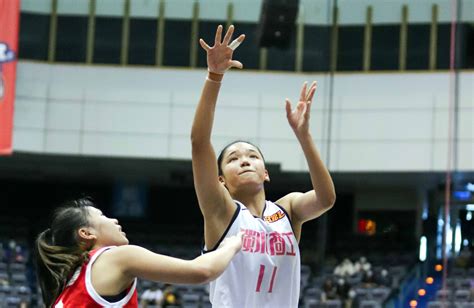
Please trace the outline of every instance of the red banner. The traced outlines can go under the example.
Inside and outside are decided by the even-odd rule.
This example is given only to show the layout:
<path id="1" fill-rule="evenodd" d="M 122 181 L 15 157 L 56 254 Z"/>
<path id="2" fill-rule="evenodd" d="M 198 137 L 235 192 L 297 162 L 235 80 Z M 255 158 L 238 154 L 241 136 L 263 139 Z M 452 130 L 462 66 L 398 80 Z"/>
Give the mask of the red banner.
<path id="1" fill-rule="evenodd" d="M 0 155 L 8 155 L 12 153 L 12 140 L 13 116 L 15 93 L 16 67 L 16 63 L 18 51 L 19 21 L 20 9 L 20 0 L 0 0 Z"/>

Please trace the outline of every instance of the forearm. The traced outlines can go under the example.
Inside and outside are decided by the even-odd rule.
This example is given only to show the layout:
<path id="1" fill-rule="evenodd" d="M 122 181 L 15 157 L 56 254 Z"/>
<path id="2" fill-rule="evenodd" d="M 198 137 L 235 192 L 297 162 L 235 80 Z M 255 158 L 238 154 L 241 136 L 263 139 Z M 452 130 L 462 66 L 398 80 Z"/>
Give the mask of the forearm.
<path id="1" fill-rule="evenodd" d="M 302 148 L 307 162 L 310 174 L 312 185 L 316 193 L 317 199 L 324 207 L 330 207 L 334 204 L 336 196 L 335 193 L 335 188 L 329 172 L 321 158 L 310 133 L 309 132 L 305 134 L 297 135 L 297 138 Z"/>
<path id="2" fill-rule="evenodd" d="M 192 144 L 201 143 L 205 141 L 210 141 L 213 123 L 214 119 L 215 109 L 223 75 L 209 73 L 206 79 L 196 111 L 192 127 L 191 136 Z"/>
<path id="3" fill-rule="evenodd" d="M 204 268 L 207 273 L 207 277 L 206 282 L 212 281 L 222 274 L 234 256 L 239 251 L 234 247 L 225 246 L 213 251 L 200 256 L 193 260 L 198 267 Z"/>

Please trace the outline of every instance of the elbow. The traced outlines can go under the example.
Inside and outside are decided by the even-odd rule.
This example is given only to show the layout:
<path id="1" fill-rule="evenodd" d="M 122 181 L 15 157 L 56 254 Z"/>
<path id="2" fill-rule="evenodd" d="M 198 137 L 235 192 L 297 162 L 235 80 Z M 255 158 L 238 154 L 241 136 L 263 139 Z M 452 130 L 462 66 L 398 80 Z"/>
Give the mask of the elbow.
<path id="1" fill-rule="evenodd" d="M 335 193 L 331 193 L 326 199 L 324 203 L 324 207 L 326 211 L 327 210 L 331 209 L 334 205 L 336 201 L 336 195 Z"/>
<path id="2" fill-rule="evenodd" d="M 334 191 L 331 196 L 330 205 L 330 207 L 333 207 L 336 201 L 336 194 Z"/>
<path id="3" fill-rule="evenodd" d="M 197 284 L 204 284 L 209 282 L 215 279 L 216 277 L 215 273 L 214 273 L 210 267 L 204 266 L 197 266 L 195 269 L 194 278 L 194 282 Z"/>

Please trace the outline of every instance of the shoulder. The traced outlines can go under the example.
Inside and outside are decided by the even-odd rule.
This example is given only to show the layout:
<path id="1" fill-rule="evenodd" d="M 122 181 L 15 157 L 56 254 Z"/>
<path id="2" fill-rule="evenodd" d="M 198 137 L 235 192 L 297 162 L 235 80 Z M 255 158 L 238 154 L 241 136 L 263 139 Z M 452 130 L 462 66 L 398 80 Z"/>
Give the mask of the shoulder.
<path id="1" fill-rule="evenodd" d="M 142 255 L 149 253 L 149 250 L 139 246 L 133 245 L 123 245 L 121 246 L 115 246 L 109 247 L 100 253 L 100 256 L 97 256 L 97 263 L 102 263 L 109 264 L 113 266 L 126 266 L 129 262 Z"/>
<path id="2" fill-rule="evenodd" d="M 294 200 L 303 195 L 303 193 L 299 192 L 292 192 L 282 197 L 276 201 L 274 203 L 280 206 L 285 209 L 285 210 L 291 217 L 292 211 L 292 205 L 294 201 Z"/>
<path id="3" fill-rule="evenodd" d="M 129 257 L 138 254 L 150 251 L 140 246 L 127 244 L 129 245 L 115 246 L 108 247 L 101 255 L 101 258 L 114 258 Z"/>
<path id="4" fill-rule="evenodd" d="M 276 201 L 274 202 L 282 206 L 286 207 L 286 206 L 290 207 L 294 200 L 299 197 L 305 194 L 301 192 L 292 192 L 282 197 Z"/>

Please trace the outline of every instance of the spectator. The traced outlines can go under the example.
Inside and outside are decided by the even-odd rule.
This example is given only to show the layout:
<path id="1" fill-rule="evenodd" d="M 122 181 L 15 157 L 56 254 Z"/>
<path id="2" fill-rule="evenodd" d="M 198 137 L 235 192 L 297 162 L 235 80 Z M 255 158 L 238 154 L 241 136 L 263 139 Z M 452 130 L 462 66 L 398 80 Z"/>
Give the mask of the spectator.
<path id="1" fill-rule="evenodd" d="M 344 277 L 347 276 L 351 276 L 356 273 L 356 269 L 350 259 L 346 258 L 345 258 L 340 265 L 337 266 L 334 270 L 334 274 L 338 276 Z"/>
<path id="2" fill-rule="evenodd" d="M 377 276 L 375 280 L 376 283 L 381 286 L 392 287 L 392 277 L 391 277 L 386 269 L 382 269 L 378 275 Z"/>
<path id="3" fill-rule="evenodd" d="M 336 285 L 338 297 L 339 296 L 342 299 L 347 299 L 350 288 L 350 286 L 345 279 L 341 278 L 339 278 L 337 282 L 337 287 Z"/>
<path id="4" fill-rule="evenodd" d="M 172 306 L 177 306 L 181 305 L 181 300 L 179 294 L 173 285 L 169 284 L 165 284 L 165 286 L 163 292 L 163 297 L 162 306 L 160 307 L 164 308 Z"/>
<path id="5" fill-rule="evenodd" d="M 371 268 L 371 264 L 368 262 L 366 257 L 362 256 L 361 256 L 359 260 L 355 263 L 354 267 L 356 272 L 366 272 L 370 270 Z"/>
<path id="6" fill-rule="evenodd" d="M 142 308 L 146 308 L 149 305 L 161 307 L 163 300 L 163 292 L 160 288 L 159 284 L 157 283 L 152 283 L 152 284 L 149 288 L 145 290 L 141 296 L 140 300 L 140 304 Z"/>
<path id="7" fill-rule="evenodd" d="M 324 302 L 328 300 L 339 299 L 337 287 L 334 283 L 332 279 L 328 278 L 324 282 L 321 295 L 321 301 Z"/>
<path id="8" fill-rule="evenodd" d="M 376 285 L 376 283 L 374 275 L 372 271 L 370 270 L 366 270 L 368 271 L 364 271 L 362 279 L 362 283 L 364 287 L 369 288 L 375 287 Z"/>

